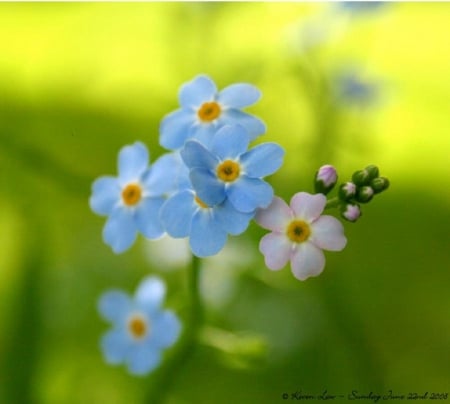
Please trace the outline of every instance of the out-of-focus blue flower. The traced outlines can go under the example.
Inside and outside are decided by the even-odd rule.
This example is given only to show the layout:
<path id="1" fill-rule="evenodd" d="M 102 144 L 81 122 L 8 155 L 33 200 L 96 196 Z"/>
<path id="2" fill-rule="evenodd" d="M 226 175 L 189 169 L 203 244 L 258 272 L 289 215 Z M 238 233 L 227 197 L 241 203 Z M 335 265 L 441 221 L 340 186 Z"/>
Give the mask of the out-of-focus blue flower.
<path id="1" fill-rule="evenodd" d="M 172 156 L 164 156 L 157 160 L 150 168 L 148 150 L 142 142 L 137 142 L 132 145 L 125 146 L 120 150 L 118 160 L 118 177 L 102 176 L 93 183 L 91 196 L 89 202 L 91 208 L 96 214 L 109 217 L 103 229 L 103 241 L 112 248 L 115 253 L 121 253 L 131 247 L 140 231 L 148 239 L 155 239 L 161 237 L 164 231 L 159 219 L 159 210 L 165 200 L 165 195 L 172 193 L 175 185 L 174 172 L 177 166 L 173 162 L 180 157 Z"/>
<path id="2" fill-rule="evenodd" d="M 361 1 L 342 1 L 334 3 L 341 9 L 354 13 L 368 13 L 376 11 L 386 4 L 382 1 L 365 1 L 359 0 Z"/>
<path id="3" fill-rule="evenodd" d="M 217 254 L 224 247 L 227 240 L 227 234 L 236 235 L 240 234 L 246 230 L 250 221 L 254 217 L 254 212 L 243 213 L 236 210 L 230 202 L 226 199 L 222 203 L 210 206 L 205 203 L 191 190 L 184 190 L 174 195 L 166 201 L 161 209 L 160 217 L 166 231 L 171 236 L 175 238 L 189 237 L 189 242 L 192 252 L 200 258 Z"/>
<path id="4" fill-rule="evenodd" d="M 174 344 L 179 336 L 181 328 L 180 321 L 174 313 L 168 310 L 162 310 L 162 305 L 165 295 L 165 285 L 158 277 L 147 277 L 142 281 L 133 298 L 120 290 L 112 290 L 103 294 L 99 300 L 98 309 L 102 317 L 113 324 L 113 328 L 101 338 L 101 349 L 107 363 L 114 365 L 125 363 L 130 373 L 136 375 L 145 375 L 155 369 L 161 362 L 162 350 Z"/>
<path id="5" fill-rule="evenodd" d="M 208 147 L 214 133 L 225 124 L 240 124 L 246 128 L 251 140 L 265 133 L 266 129 L 265 124 L 258 118 L 242 111 L 244 107 L 249 106 L 257 102 L 261 95 L 260 91 L 253 85 L 241 83 L 230 85 L 219 92 L 214 82 L 207 75 L 199 75 L 189 82 L 183 84 L 179 92 L 179 100 L 181 108 L 165 116 L 160 124 L 160 144 L 164 147 L 171 150 L 181 148 L 187 139 L 196 139 Z"/>
<path id="6" fill-rule="evenodd" d="M 345 104 L 354 105 L 354 104 L 361 105 L 367 105 L 375 101 L 377 95 L 377 86 L 373 83 L 362 79 L 358 74 L 348 71 L 350 72 L 345 72 L 338 75 L 335 80 L 335 93 L 337 101 Z"/>
<path id="7" fill-rule="evenodd" d="M 284 150 L 278 145 L 274 143 L 263 143 L 247 151 L 250 139 L 245 128 L 239 125 L 226 125 L 217 131 L 213 138 L 209 147 L 203 146 L 200 142 L 193 140 L 187 142 L 181 152 L 181 156 L 190 170 L 190 177 L 192 185 L 197 195 L 205 204 L 212 206 L 223 203 L 227 198 L 238 212 L 252 213 L 255 209 L 267 207 L 271 203 L 273 195 L 273 188 L 261 178 L 273 174 L 282 165 Z"/>

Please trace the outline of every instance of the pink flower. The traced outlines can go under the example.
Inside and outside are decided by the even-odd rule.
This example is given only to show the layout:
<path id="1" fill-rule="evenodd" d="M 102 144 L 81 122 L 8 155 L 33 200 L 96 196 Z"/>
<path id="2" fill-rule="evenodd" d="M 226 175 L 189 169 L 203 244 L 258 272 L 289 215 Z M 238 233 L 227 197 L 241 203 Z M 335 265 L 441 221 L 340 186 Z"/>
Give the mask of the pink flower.
<path id="1" fill-rule="evenodd" d="M 343 232 L 343 227 L 339 220 L 329 215 L 321 215 L 325 207 L 327 199 L 322 193 L 313 195 L 303 192 L 299 192 L 292 197 L 289 207 L 281 198 L 275 196 L 268 208 L 258 210 L 255 219 L 260 226 L 272 231 L 261 239 L 259 248 L 264 256 L 267 267 L 273 270 L 281 270 L 290 260 L 292 273 L 298 280 L 304 280 L 311 276 L 317 276 L 323 271 L 325 264 L 325 258 L 322 250 L 339 251 L 345 247 L 347 240 Z"/>

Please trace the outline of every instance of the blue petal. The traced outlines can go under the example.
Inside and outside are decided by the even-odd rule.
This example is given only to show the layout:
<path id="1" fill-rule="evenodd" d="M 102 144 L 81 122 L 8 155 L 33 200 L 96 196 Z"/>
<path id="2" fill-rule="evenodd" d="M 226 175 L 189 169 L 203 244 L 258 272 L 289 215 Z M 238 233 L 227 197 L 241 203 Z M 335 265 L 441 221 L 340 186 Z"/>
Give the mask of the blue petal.
<path id="1" fill-rule="evenodd" d="M 236 210 L 243 212 L 251 212 L 258 208 L 264 208 L 270 205 L 273 197 L 273 188 L 267 183 L 260 179 L 250 178 L 244 175 L 242 175 L 238 180 L 234 182 L 228 187 L 227 192 L 228 197 Z"/>
<path id="2" fill-rule="evenodd" d="M 129 296 L 123 292 L 118 290 L 110 290 L 110 291 L 103 293 L 98 302 L 98 310 L 102 317 L 114 323 L 118 324 L 122 322 L 126 317 L 132 306 L 131 300 Z"/>
<path id="3" fill-rule="evenodd" d="M 135 213 L 135 217 L 136 225 L 139 231 L 146 237 L 150 239 L 156 239 L 160 237 L 164 234 L 164 230 L 159 218 L 159 214 L 161 207 L 164 203 L 165 199 L 161 197 L 157 198 L 147 198 L 143 199 L 136 209 Z"/>
<path id="4" fill-rule="evenodd" d="M 203 145 L 207 148 L 209 148 L 212 141 L 214 135 L 220 126 L 217 120 L 210 123 L 202 123 L 194 125 L 190 128 L 189 135 L 190 139 L 199 141 Z"/>
<path id="5" fill-rule="evenodd" d="M 212 206 L 220 203 L 226 198 L 225 187 L 224 183 L 218 180 L 215 174 L 212 174 L 210 170 L 205 169 L 201 168 L 193 168 L 190 173 L 190 177 L 192 185 L 198 197 L 203 202 L 209 206 Z"/>
<path id="6" fill-rule="evenodd" d="M 220 118 L 221 123 L 226 124 L 239 124 L 245 127 L 249 134 L 250 140 L 253 140 L 260 135 L 264 134 L 266 131 L 266 127 L 263 121 L 256 117 L 252 115 L 248 114 L 236 109 L 229 109 L 225 110 Z"/>
<path id="7" fill-rule="evenodd" d="M 165 116 L 161 122 L 160 127 L 160 144 L 165 148 L 171 150 L 181 148 L 188 137 L 189 129 L 194 123 L 196 118 L 194 112 L 180 109 Z"/>
<path id="8" fill-rule="evenodd" d="M 118 364 L 124 362 L 129 352 L 131 341 L 127 335 L 125 330 L 116 330 L 118 329 L 107 332 L 101 339 L 100 346 L 104 356 L 107 363 L 112 364 Z"/>
<path id="9" fill-rule="evenodd" d="M 177 158 L 177 153 L 166 153 L 158 158 L 152 165 L 146 176 L 142 180 L 147 194 L 153 196 L 158 196 L 166 194 L 174 190 L 177 178 L 179 165 L 184 165 L 180 160 L 179 164 Z"/>
<path id="10" fill-rule="evenodd" d="M 191 169 L 196 168 L 204 168 L 213 170 L 217 165 L 219 161 L 215 156 L 200 143 L 197 141 L 194 140 L 186 142 L 184 148 L 183 148 L 180 153 L 183 160 L 187 167 Z"/>
<path id="11" fill-rule="evenodd" d="M 136 142 L 132 145 L 126 146 L 121 149 L 119 153 L 118 164 L 119 180 L 122 186 L 131 181 L 136 181 L 144 171 L 148 168 L 149 156 L 146 146 L 141 142 Z"/>
<path id="12" fill-rule="evenodd" d="M 229 158 L 233 159 L 236 158 L 243 153 L 247 151 L 250 139 L 247 131 L 242 125 L 226 125 L 217 131 L 213 138 L 211 145 L 211 152 L 223 160 Z"/>
<path id="13" fill-rule="evenodd" d="M 254 86 L 249 84 L 242 83 L 238 83 L 229 86 L 225 88 L 219 93 L 218 97 L 218 101 L 223 104 L 230 107 L 235 108 L 240 108 L 245 107 L 251 105 L 255 103 L 259 100 L 261 96 L 261 92 Z"/>
<path id="14" fill-rule="evenodd" d="M 152 371 L 160 364 L 161 360 L 161 354 L 160 350 L 156 348 L 153 344 L 147 344 L 143 343 L 141 344 L 136 344 L 131 347 L 128 353 L 126 360 L 128 367 L 129 373 L 136 375 L 145 375 Z"/>
<path id="15" fill-rule="evenodd" d="M 176 238 L 187 237 L 189 234 L 191 225 L 192 217 L 196 209 L 197 209 L 194 202 L 194 196 L 192 192 L 188 191 L 183 191 L 177 194 L 176 194 L 167 200 L 162 207 L 160 213 L 160 218 L 164 228 L 169 235 Z"/>
<path id="16" fill-rule="evenodd" d="M 113 209 L 120 200 L 121 196 L 121 190 L 117 180 L 115 177 L 104 176 L 98 179 L 93 183 L 92 188 L 92 194 L 89 201 L 90 208 L 96 213 L 100 215 L 109 215 Z"/>
<path id="17" fill-rule="evenodd" d="M 181 324 L 177 316 L 173 312 L 169 311 L 164 311 L 158 316 L 153 319 L 152 326 L 152 341 L 156 346 L 161 347 L 167 347 L 173 345 L 177 340 L 180 334 L 181 328 Z"/>
<path id="18" fill-rule="evenodd" d="M 212 101 L 217 93 L 217 88 L 214 82 L 208 77 L 204 75 L 200 75 L 195 78 L 191 81 L 183 84 L 179 92 L 179 102 L 183 108 L 197 108 L 205 102 Z"/>
<path id="19" fill-rule="evenodd" d="M 131 247 L 135 240 L 137 235 L 137 228 L 131 212 L 123 207 L 118 207 L 112 212 L 103 229 L 103 241 L 110 246 L 115 253 L 121 253 Z"/>
<path id="20" fill-rule="evenodd" d="M 162 280 L 155 276 L 148 276 L 140 283 L 136 291 L 135 295 L 135 299 L 136 303 L 142 307 L 146 312 L 153 312 L 161 306 L 163 302 L 166 292 L 166 288 L 165 284 Z"/>
<path id="21" fill-rule="evenodd" d="M 224 246 L 226 242 L 227 236 L 226 232 L 221 227 L 219 223 L 213 218 L 212 210 L 208 209 L 201 209 L 195 213 L 192 222 L 190 237 L 190 245 L 193 253 L 200 258 L 217 254 Z"/>
<path id="22" fill-rule="evenodd" d="M 224 230 L 229 234 L 234 235 L 238 235 L 244 232 L 248 227 L 250 220 L 254 217 L 255 213 L 253 210 L 253 212 L 245 213 L 237 211 L 231 203 L 228 198 L 223 202 L 223 203 L 214 208 L 215 217 L 222 228 Z"/>
<path id="23" fill-rule="evenodd" d="M 279 169 L 283 161 L 284 153 L 284 149 L 274 143 L 264 143 L 255 147 L 241 156 L 240 161 L 246 173 L 249 177 L 256 178 L 264 177 L 264 176 L 272 174 Z"/>

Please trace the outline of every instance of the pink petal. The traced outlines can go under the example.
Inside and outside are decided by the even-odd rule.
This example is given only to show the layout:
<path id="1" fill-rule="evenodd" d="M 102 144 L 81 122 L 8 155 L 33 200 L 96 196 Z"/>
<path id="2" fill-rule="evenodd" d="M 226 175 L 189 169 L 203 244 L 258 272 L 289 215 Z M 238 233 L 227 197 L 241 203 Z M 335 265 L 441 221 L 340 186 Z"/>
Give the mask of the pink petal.
<path id="1" fill-rule="evenodd" d="M 264 256 L 266 265 L 269 269 L 274 270 L 278 270 L 283 268 L 287 263 L 290 257 L 291 249 L 291 243 L 288 239 L 284 234 L 276 233 L 269 233 L 262 238 L 259 245 L 259 249 Z"/>
<path id="2" fill-rule="evenodd" d="M 262 227 L 269 230 L 280 232 L 284 232 L 286 227 L 290 220 L 292 220 L 293 214 L 291 210 L 284 200 L 276 196 L 275 195 L 270 205 L 265 209 L 258 209 L 255 217 L 255 221 Z"/>
<path id="3" fill-rule="evenodd" d="M 310 277 L 319 275 L 323 271 L 325 264 L 325 258 L 322 250 L 317 247 L 313 244 L 308 242 L 300 243 L 292 255 L 291 260 L 291 270 L 296 278 L 303 281 Z"/>
<path id="4" fill-rule="evenodd" d="M 344 234 L 344 229 L 340 221 L 333 217 L 332 216 L 324 215 L 311 224 L 312 233 L 309 240 L 318 247 L 322 249 L 333 251 L 341 251 L 345 247 L 347 240 Z"/>
<path id="5" fill-rule="evenodd" d="M 310 222 L 318 218 L 323 211 L 327 200 L 324 194 L 314 194 L 314 195 L 304 192 L 299 192 L 293 196 L 290 202 L 290 206 L 293 211 L 297 217 L 306 221 Z"/>

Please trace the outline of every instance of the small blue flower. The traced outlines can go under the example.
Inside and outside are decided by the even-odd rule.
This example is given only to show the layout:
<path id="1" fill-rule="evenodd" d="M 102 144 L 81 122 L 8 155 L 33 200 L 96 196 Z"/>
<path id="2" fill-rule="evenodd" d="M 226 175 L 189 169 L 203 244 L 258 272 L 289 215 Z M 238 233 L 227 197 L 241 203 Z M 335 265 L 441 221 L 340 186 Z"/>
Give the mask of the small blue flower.
<path id="1" fill-rule="evenodd" d="M 161 354 L 162 350 L 174 344 L 179 337 L 181 326 L 179 319 L 173 312 L 161 308 L 165 295 L 165 284 L 157 277 L 147 277 L 140 284 L 133 298 L 119 290 L 112 290 L 103 294 L 99 300 L 98 309 L 102 317 L 113 324 L 113 328 L 101 338 L 101 349 L 107 363 L 114 365 L 125 363 L 130 373 L 136 375 L 145 375 L 155 369 L 161 361 Z"/>
<path id="2" fill-rule="evenodd" d="M 245 231 L 255 212 L 244 213 L 238 212 L 228 200 L 213 206 L 208 206 L 197 196 L 193 190 L 186 189 L 174 195 L 166 201 L 161 209 L 160 217 L 167 233 L 174 238 L 178 238 L 189 237 L 189 241 L 192 252 L 199 257 L 204 257 L 217 254 L 224 246 L 227 240 L 227 234 L 238 235 Z"/>
<path id="3" fill-rule="evenodd" d="M 282 165 L 284 150 L 278 145 L 274 143 L 263 143 L 247 151 L 250 139 L 245 128 L 239 125 L 226 125 L 217 131 L 208 148 L 196 140 L 187 141 L 181 152 L 181 156 L 190 170 L 190 177 L 192 185 L 197 195 L 205 204 L 212 206 L 223 203 L 227 198 L 237 211 L 247 213 L 252 212 L 258 208 L 265 208 L 271 203 L 273 196 L 273 188 L 261 178 L 272 174 Z"/>
<path id="4" fill-rule="evenodd" d="M 179 92 L 179 100 L 181 108 L 164 117 L 160 126 L 160 144 L 167 149 L 178 149 L 182 147 L 187 139 L 195 139 L 208 146 L 214 133 L 225 124 L 240 124 L 246 128 L 251 140 L 265 133 L 266 129 L 265 124 L 258 118 L 242 111 L 243 107 L 249 106 L 257 102 L 261 95 L 260 91 L 255 87 L 249 84 L 240 83 L 231 85 L 219 92 L 214 82 L 206 74 L 195 77 L 192 81 L 183 84 Z"/>
<path id="5" fill-rule="evenodd" d="M 103 241 L 112 248 L 115 253 L 121 253 L 128 249 L 134 242 L 139 231 L 149 239 L 155 239 L 161 237 L 164 231 L 159 219 L 159 210 L 165 200 L 164 196 L 172 192 L 175 185 L 174 170 L 176 166 L 172 162 L 178 157 L 162 157 L 150 167 L 149 162 L 149 155 L 146 147 L 142 142 L 137 142 L 132 145 L 125 146 L 120 151 L 118 159 L 118 177 L 106 176 L 100 177 L 93 183 L 91 196 L 89 202 L 91 208 L 96 214 L 109 217 L 103 229 Z"/>

